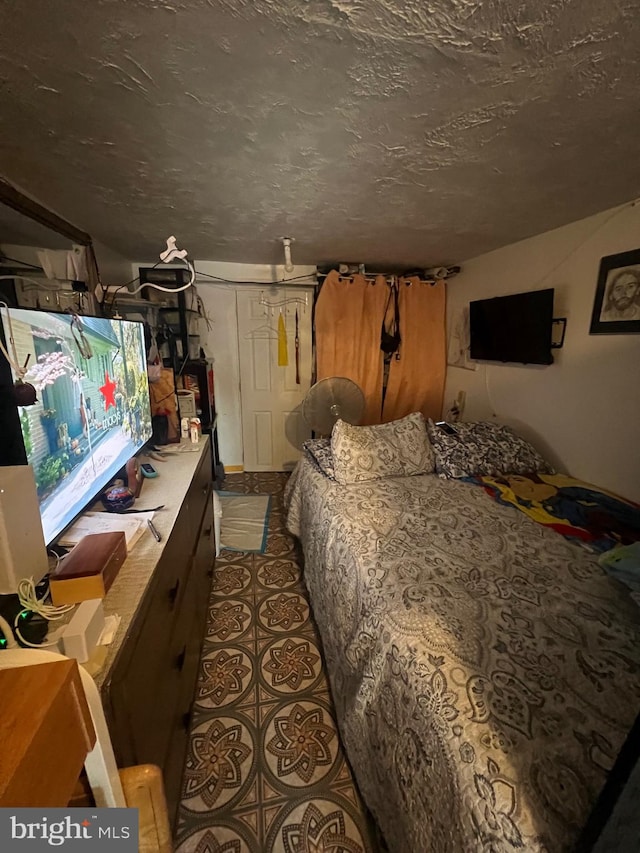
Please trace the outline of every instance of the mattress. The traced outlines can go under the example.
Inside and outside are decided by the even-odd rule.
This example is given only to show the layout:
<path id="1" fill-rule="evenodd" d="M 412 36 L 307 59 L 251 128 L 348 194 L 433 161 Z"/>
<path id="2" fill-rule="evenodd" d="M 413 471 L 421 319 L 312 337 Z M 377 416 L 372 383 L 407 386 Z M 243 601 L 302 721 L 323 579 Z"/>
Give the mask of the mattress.
<path id="1" fill-rule="evenodd" d="M 593 555 L 510 507 L 496 504 L 476 485 L 429 475 L 384 479 L 344 487 L 327 478 L 304 457 L 293 473 L 287 489 L 287 527 L 303 544 L 305 578 L 322 641 L 341 734 L 362 793 L 392 851 L 434 853 L 485 850 L 565 851 L 572 848 L 640 706 L 640 611 L 622 586 L 605 574 Z"/>

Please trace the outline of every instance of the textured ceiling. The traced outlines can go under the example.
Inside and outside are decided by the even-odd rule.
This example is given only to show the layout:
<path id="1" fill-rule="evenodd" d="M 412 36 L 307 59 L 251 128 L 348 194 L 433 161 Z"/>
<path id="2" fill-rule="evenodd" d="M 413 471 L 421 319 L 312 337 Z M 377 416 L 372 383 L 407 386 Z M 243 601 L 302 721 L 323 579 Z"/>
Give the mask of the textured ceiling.
<path id="1" fill-rule="evenodd" d="M 89 0 L 1 0 L 0 77 L 3 86 L 1 172 L 20 187 L 130 259 L 155 255 L 170 232 L 198 259 L 272 263 L 283 257 L 279 237 L 294 236 L 293 261 L 310 263 L 345 260 L 377 265 L 425 266 L 460 261 L 640 195 L 639 118 L 638 114 L 640 25 L 636 0 Z"/>

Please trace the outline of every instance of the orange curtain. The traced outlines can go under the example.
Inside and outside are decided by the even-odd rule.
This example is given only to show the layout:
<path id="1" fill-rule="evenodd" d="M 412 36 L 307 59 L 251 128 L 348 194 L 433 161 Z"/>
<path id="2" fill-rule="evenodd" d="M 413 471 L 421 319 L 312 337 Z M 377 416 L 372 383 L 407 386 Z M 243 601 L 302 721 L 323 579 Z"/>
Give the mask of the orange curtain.
<path id="1" fill-rule="evenodd" d="M 388 293 L 385 277 L 379 276 L 373 284 L 360 275 L 343 278 L 335 271 L 331 271 L 325 279 L 316 304 L 315 317 L 317 380 L 338 375 L 349 378 L 359 385 L 365 395 L 366 405 L 361 424 L 379 424 L 381 420 L 382 398 L 383 356 L 380 346 L 381 329 Z"/>
<path id="2" fill-rule="evenodd" d="M 401 343 L 399 360 L 393 354 L 390 365 L 387 388 L 385 395 L 382 422 L 395 420 L 416 411 L 421 411 L 426 417 L 437 420 L 441 417 L 446 370 L 445 309 L 446 286 L 443 280 L 433 285 L 420 282 L 418 278 L 399 278 L 399 303 Z"/>

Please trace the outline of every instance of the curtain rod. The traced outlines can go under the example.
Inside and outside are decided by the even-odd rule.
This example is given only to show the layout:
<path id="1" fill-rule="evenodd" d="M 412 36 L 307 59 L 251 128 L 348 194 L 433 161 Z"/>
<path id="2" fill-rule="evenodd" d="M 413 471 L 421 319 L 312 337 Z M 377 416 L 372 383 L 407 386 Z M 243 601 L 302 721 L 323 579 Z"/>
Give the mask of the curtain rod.
<path id="1" fill-rule="evenodd" d="M 461 271 L 461 266 L 422 268 L 397 272 L 378 272 L 365 270 L 365 264 L 358 265 L 360 269 L 355 269 L 355 265 L 341 264 L 339 269 L 335 265 L 330 269 L 324 266 L 327 272 L 318 271 L 317 275 L 320 283 L 325 280 L 329 272 L 336 272 L 342 278 L 351 278 L 355 275 L 362 275 L 367 281 L 382 276 L 389 285 L 401 278 L 417 278 L 419 283 L 434 285 L 438 282 L 453 277 Z M 341 272 L 341 268 L 346 271 Z"/>
<path id="2" fill-rule="evenodd" d="M 367 281 L 375 282 L 376 278 L 383 277 L 388 285 L 397 281 L 401 278 L 405 278 L 418 279 L 418 283 L 423 284 L 427 284 L 431 286 L 435 285 L 440 279 L 423 279 L 416 275 L 412 275 L 369 272 L 365 273 L 355 273 L 338 274 L 341 279 L 353 279 L 355 275 L 360 275 Z M 318 273 L 318 282 L 322 284 L 330 273 Z"/>

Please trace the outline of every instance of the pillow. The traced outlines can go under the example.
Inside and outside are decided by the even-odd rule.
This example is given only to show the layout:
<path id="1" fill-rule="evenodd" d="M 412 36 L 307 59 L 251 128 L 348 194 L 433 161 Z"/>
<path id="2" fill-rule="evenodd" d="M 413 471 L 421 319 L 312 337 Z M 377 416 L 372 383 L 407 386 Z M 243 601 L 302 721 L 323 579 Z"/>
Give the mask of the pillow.
<path id="1" fill-rule="evenodd" d="M 509 427 L 491 422 L 456 423 L 451 425 L 456 433 L 449 435 L 430 420 L 428 426 L 428 434 L 435 453 L 435 468 L 439 476 L 447 478 L 460 478 L 473 475 L 494 476 L 509 473 L 527 473 L 531 472 L 554 473 L 553 469 L 527 441 L 518 435 Z"/>
<path id="2" fill-rule="evenodd" d="M 396 421 L 374 426 L 354 426 L 341 420 L 337 421 L 333 428 L 331 440 L 335 479 L 342 484 L 346 484 L 388 477 L 413 475 L 434 472 L 434 458 L 427 434 L 423 414 L 416 412 Z"/>
<path id="3" fill-rule="evenodd" d="M 303 444 L 303 450 L 316 469 L 329 478 L 335 480 L 333 457 L 331 449 L 331 440 L 328 438 L 306 440 Z"/>
<path id="4" fill-rule="evenodd" d="M 640 593 L 640 542 L 634 542 L 629 545 L 616 547 L 601 554 L 598 561 L 608 574 L 614 577 L 631 589 L 636 596 L 635 600 L 639 601 L 637 597 Z"/>

